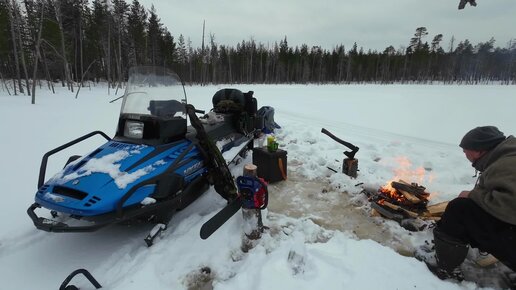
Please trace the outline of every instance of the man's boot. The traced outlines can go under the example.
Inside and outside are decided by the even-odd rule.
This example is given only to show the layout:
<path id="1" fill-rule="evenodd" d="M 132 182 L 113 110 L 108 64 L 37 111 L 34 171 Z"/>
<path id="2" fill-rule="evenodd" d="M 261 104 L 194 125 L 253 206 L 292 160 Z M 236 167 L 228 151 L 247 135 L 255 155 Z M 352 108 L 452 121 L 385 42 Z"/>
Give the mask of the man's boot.
<path id="1" fill-rule="evenodd" d="M 460 267 L 459 267 L 467 256 L 468 250 L 468 246 L 459 240 L 448 235 L 442 232 L 436 227 L 433 232 L 434 234 L 435 253 L 436 259 L 436 265 L 434 265 L 427 263 L 428 268 L 438 277 L 443 280 L 448 279 L 455 279 L 459 281 L 465 280 Z"/>

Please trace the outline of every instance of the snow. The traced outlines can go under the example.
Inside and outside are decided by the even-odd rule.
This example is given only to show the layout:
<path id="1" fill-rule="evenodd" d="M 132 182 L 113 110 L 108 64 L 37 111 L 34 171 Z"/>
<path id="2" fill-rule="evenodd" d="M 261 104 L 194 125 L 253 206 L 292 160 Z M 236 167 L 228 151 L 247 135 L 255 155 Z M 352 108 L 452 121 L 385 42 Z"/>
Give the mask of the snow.
<path id="1" fill-rule="evenodd" d="M 156 169 L 156 166 L 160 166 L 166 163 L 162 160 L 157 160 L 154 164 L 147 166 L 132 173 L 128 173 L 120 171 L 120 162 L 134 154 L 138 154 L 139 150 L 133 148 L 128 150 L 119 150 L 113 153 L 97 158 L 91 158 L 76 172 L 64 175 L 66 170 L 61 171 L 55 176 L 53 178 L 64 182 L 86 176 L 96 172 L 109 174 L 119 189 L 125 189 L 127 185 L 150 173 Z M 72 166 L 81 160 L 79 159 L 66 166 Z M 132 147 L 141 147 L 139 146 L 129 146 Z"/>
<path id="2" fill-rule="evenodd" d="M 3 203 L 0 215 L 0 281 L 12 289 L 56 289 L 69 273 L 80 268 L 88 269 L 105 289 L 390 289 L 476 289 L 480 286 L 472 282 L 453 283 L 435 278 L 423 264 L 409 255 L 414 248 L 431 238 L 430 231 L 410 233 L 394 222 L 371 216 L 361 189 L 365 187 L 376 188 L 395 178 L 420 183 L 431 193 L 431 203 L 450 200 L 462 190 L 472 188 L 475 181 L 473 169 L 457 145 L 465 132 L 479 125 L 495 125 L 508 135 L 516 132 L 514 112 L 516 88 L 512 86 L 376 85 L 234 85 L 242 91 L 254 90 L 259 106 L 272 106 L 275 110 L 275 121 L 282 127 L 274 133 L 280 148 L 288 152 L 288 180 L 269 185 L 270 205 L 263 213 L 265 225 L 269 228 L 247 253 L 242 250 L 243 215 L 237 214 L 207 240 L 199 239 L 200 226 L 224 206 L 225 201 L 211 189 L 190 206 L 174 215 L 165 232 L 149 249 L 142 240 L 152 229 L 153 225 L 113 226 L 90 233 L 49 233 L 36 230 L 25 210 L 33 203 L 41 159 L 44 153 L 91 131 L 100 130 L 114 136 L 121 102 L 109 103 L 115 96 L 102 86 L 83 88 L 78 98 L 63 89 L 54 95 L 41 90 L 32 106 L 29 97 L 9 95 L 0 88 L 0 169 Z M 359 161 L 358 177 L 354 180 L 340 172 L 345 147 L 321 133 L 322 127 L 360 148 L 356 156 Z M 101 138 L 92 138 L 50 158 L 46 178 L 60 171 L 70 155 L 85 155 L 106 141 Z M 223 86 L 186 86 L 188 99 L 197 109 L 211 109 L 211 96 Z M 71 282 L 82 289 L 95 289 L 82 277 L 77 277 Z M 232 170 L 236 176 L 251 159 L 250 154 Z M 483 280 L 488 287 L 497 287 L 496 278 Z M 95 170 L 105 166 L 97 164 Z"/>

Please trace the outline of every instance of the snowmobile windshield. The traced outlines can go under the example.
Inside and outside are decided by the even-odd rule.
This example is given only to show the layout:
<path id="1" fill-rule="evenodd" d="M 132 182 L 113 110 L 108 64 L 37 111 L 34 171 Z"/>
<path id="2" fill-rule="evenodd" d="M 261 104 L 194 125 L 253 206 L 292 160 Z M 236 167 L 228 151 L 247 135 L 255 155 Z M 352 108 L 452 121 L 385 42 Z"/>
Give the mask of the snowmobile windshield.
<path id="1" fill-rule="evenodd" d="M 182 82 L 177 74 L 164 68 L 158 67 L 135 67 L 130 69 L 128 82 L 126 88 L 121 109 L 121 114 L 143 115 L 167 119 L 178 117 L 186 118 L 185 104 L 187 103 L 185 93 Z"/>

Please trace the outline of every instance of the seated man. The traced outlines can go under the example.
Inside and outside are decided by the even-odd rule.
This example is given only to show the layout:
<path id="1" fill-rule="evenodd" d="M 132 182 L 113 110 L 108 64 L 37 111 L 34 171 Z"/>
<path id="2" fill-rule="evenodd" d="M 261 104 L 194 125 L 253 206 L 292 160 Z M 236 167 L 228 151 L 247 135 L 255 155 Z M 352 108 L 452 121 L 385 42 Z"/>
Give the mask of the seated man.
<path id="1" fill-rule="evenodd" d="M 494 126 L 485 126 L 472 129 L 463 138 L 460 144 L 467 159 L 471 162 L 473 167 L 481 173 L 472 191 L 463 191 L 449 203 L 441 219 L 434 230 L 434 236 L 436 265 L 427 263 L 429 269 L 441 279 L 454 278 L 462 280 L 462 273 L 459 267 L 466 257 L 469 245 L 491 254 L 514 271 L 516 270 L 516 138 L 512 136 L 507 137 Z"/>

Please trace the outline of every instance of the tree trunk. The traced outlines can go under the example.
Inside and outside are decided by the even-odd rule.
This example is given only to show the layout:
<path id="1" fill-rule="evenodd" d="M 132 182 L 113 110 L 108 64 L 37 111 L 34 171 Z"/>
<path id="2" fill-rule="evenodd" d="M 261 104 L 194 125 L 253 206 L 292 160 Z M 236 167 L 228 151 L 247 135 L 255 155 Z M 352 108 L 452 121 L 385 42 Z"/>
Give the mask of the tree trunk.
<path id="1" fill-rule="evenodd" d="M 107 47 L 107 69 L 108 91 L 108 95 L 110 95 L 110 90 L 112 81 L 111 78 L 111 22 L 108 18 L 108 28 Z"/>
<path id="2" fill-rule="evenodd" d="M 87 69 L 84 73 L 83 76 L 87 74 L 87 73 L 91 67 L 96 61 L 97 60 L 95 60 L 91 62 Z M 79 85 L 78 89 L 77 90 L 75 98 L 77 99 L 78 97 L 78 95 L 82 86 L 83 85 Z M 84 83 L 83 82 L 83 79 L 81 77 L 80 84 Z"/>
<path id="3" fill-rule="evenodd" d="M 228 51 L 228 60 L 229 76 L 229 82 L 230 84 L 233 83 L 232 74 L 232 68 L 230 54 L 231 56 L 231 51 Z"/>
<path id="4" fill-rule="evenodd" d="M 81 81 L 79 85 L 82 86 L 83 84 L 84 74 L 85 76 L 84 69 L 83 50 L 83 41 L 82 22 L 82 16 L 81 19 L 79 22 L 79 37 L 80 55 L 80 63 L 81 77 Z"/>
<path id="5" fill-rule="evenodd" d="M 118 81 L 117 90 L 121 85 L 123 77 L 122 76 L 122 56 L 121 58 L 122 52 L 121 37 L 121 33 L 122 33 L 120 28 L 122 24 L 120 23 L 118 23 L 118 54 L 117 58 L 118 62 L 117 63 Z"/>
<path id="6" fill-rule="evenodd" d="M 5 81 L 1 72 L 0 70 L 0 79 L 4 85 L 6 90 L 7 90 L 8 95 L 10 96 L 11 94 L 7 85 Z"/>
<path id="7" fill-rule="evenodd" d="M 15 28 L 17 27 L 17 23 L 14 10 L 17 8 L 14 6 L 12 7 L 10 2 L 6 0 L 6 4 L 11 22 L 10 29 L 11 27 L 11 36 L 13 48 L 14 61 L 15 61 L 16 80 L 18 81 L 18 85 L 20 93 L 24 92 L 21 84 L 21 80 L 19 64 L 18 51 L 18 47 L 16 41 L 17 37 L 16 36 Z M 17 95 L 16 86 L 16 84 L 14 84 L 14 95 Z"/>
<path id="8" fill-rule="evenodd" d="M 352 66 L 353 58 L 351 54 L 349 54 L 348 59 L 346 71 L 346 80 L 347 84 L 350 84 L 351 80 L 351 70 Z"/>
<path id="9" fill-rule="evenodd" d="M 16 28 L 17 26 L 18 38 L 22 66 L 24 73 L 27 91 L 28 95 L 30 95 L 29 84 L 29 79 L 25 58 L 25 53 L 23 47 L 22 35 L 21 30 L 21 19 L 20 14 L 18 9 L 14 9 L 15 16 L 17 23 Z M 13 1 L 13 8 L 15 2 Z"/>
<path id="10" fill-rule="evenodd" d="M 63 25 L 62 20 L 60 0 L 54 0 L 53 2 L 55 10 L 57 22 L 60 30 L 61 46 L 63 63 L 64 73 L 64 78 L 66 81 L 68 89 L 73 90 L 71 83 L 70 72 L 68 63 L 66 55 L 66 51 L 64 33 Z"/>
<path id="11" fill-rule="evenodd" d="M 41 13 L 39 29 L 37 38 L 35 43 L 34 56 L 34 65 L 33 74 L 32 93 L 32 97 L 31 104 L 35 104 L 35 90 L 37 73 L 38 61 L 40 57 L 40 51 L 41 38 L 43 22 L 44 18 L 43 19 L 44 14 L 45 2 L 42 2 Z"/>
<path id="12" fill-rule="evenodd" d="M 46 57 L 44 50 L 42 51 L 43 55 L 42 61 L 44 65 L 45 73 L 47 80 L 48 86 L 49 84 L 49 89 L 51 89 L 54 95 L 55 93 L 55 89 L 53 83 L 53 81 L 50 75 L 47 62 Z"/>

